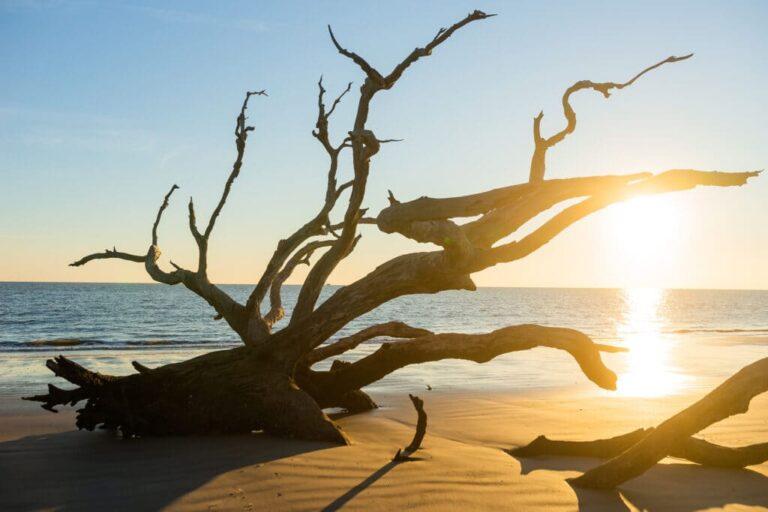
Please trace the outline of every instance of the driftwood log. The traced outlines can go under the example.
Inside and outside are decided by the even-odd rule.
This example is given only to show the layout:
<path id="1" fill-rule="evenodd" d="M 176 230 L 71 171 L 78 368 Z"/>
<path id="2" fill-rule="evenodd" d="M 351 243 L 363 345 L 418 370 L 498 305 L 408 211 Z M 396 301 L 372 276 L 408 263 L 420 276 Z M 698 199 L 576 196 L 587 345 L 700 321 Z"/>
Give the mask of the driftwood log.
<path id="1" fill-rule="evenodd" d="M 398 450 L 393 458 L 394 462 L 402 462 L 411 460 L 414 453 L 420 448 L 427 429 L 427 415 L 423 408 L 424 404 L 422 399 L 409 393 L 409 397 L 417 413 L 417 422 L 414 436 L 410 444 L 406 447 Z"/>
<path id="2" fill-rule="evenodd" d="M 655 429 L 649 428 L 637 430 L 611 438 L 588 441 L 569 441 L 551 440 L 542 435 L 538 437 L 528 445 L 508 450 L 510 454 L 521 457 L 538 456 L 542 455 L 605 458 L 616 457 L 648 436 Z M 727 447 L 693 437 L 689 437 L 670 447 L 667 456 L 690 461 L 701 465 L 725 468 L 742 468 L 747 466 L 760 464 L 768 460 L 768 443 L 761 443 L 740 447 Z"/>
<path id="3" fill-rule="evenodd" d="M 571 480 L 575 486 L 593 488 L 612 488 L 643 473 L 667 456 L 684 459 L 706 466 L 729 468 L 741 468 L 762 463 L 768 460 L 768 442 L 741 447 L 724 447 L 692 436 L 711 425 L 733 415 L 747 412 L 751 399 L 768 390 L 768 357 L 744 368 L 696 403 L 665 421 L 655 428 L 641 429 L 616 437 L 591 441 L 559 441 L 540 436 L 526 446 L 510 450 L 510 454 L 523 457 L 542 455 L 573 456 L 607 458 L 611 460 Z"/>
<path id="4" fill-rule="evenodd" d="M 170 269 L 163 269 L 158 231 L 164 213 L 178 187 L 173 184 L 153 218 L 150 243 L 146 252 L 123 252 L 114 248 L 88 255 L 72 263 L 75 268 L 97 260 L 120 260 L 143 265 L 151 279 L 169 285 L 182 285 L 211 306 L 214 320 L 224 320 L 243 346 L 209 353 L 189 360 L 150 369 L 136 363 L 137 373 L 123 376 L 99 375 L 62 356 L 46 362 L 54 373 L 77 387 L 68 391 L 51 385 L 47 394 L 30 397 L 52 411 L 59 405 L 85 403 L 78 411 L 77 426 L 87 429 L 101 427 L 119 429 L 125 436 L 264 431 L 283 436 L 347 443 L 346 435 L 323 412 L 323 408 L 340 407 L 356 412 L 373 408 L 376 404 L 361 388 L 405 366 L 448 358 L 484 362 L 502 354 L 541 346 L 559 349 L 571 354 L 588 378 L 603 388 L 614 389 L 617 376 L 601 361 L 601 353 L 618 348 L 594 343 L 587 335 L 571 329 L 534 325 L 513 326 L 482 334 L 436 333 L 398 323 L 373 326 L 347 339 L 327 344 L 349 322 L 400 296 L 476 289 L 470 275 L 489 267 L 527 257 L 577 221 L 607 206 L 635 196 L 687 190 L 700 186 L 730 187 L 743 185 L 757 172 L 723 172 L 686 169 L 548 180 L 543 177 L 545 154 L 575 129 L 576 115 L 570 104 L 571 94 L 590 89 L 605 95 L 632 85 L 650 71 L 691 57 L 670 57 L 647 68 L 625 83 L 581 81 L 568 88 L 562 98 L 567 127 L 548 139 L 540 134 L 541 113 L 534 121 L 534 146 L 529 182 L 451 198 L 421 198 L 401 202 L 390 192 L 390 205 L 374 217 L 366 216 L 365 200 L 368 177 L 377 154 L 390 139 L 380 139 L 368 124 L 373 98 L 395 87 L 412 66 L 429 56 L 457 32 L 492 16 L 477 10 L 439 32 L 423 46 L 415 49 L 386 74 L 380 71 L 359 54 L 342 46 L 329 26 L 329 35 L 336 50 L 362 72 L 354 118 L 343 139 L 332 142 L 328 126 L 338 104 L 352 89 L 351 83 L 328 105 L 322 80 L 318 83 L 317 114 L 313 135 L 327 154 L 327 185 L 319 208 L 307 222 L 276 244 L 275 250 L 245 303 L 236 301 L 208 278 L 208 249 L 215 226 L 243 168 L 248 140 L 256 128 L 246 123 L 251 100 L 267 96 L 265 90 L 246 93 L 234 127 L 235 158 L 218 201 L 206 223 L 200 222 L 194 201 L 188 203 L 189 230 L 197 246 L 197 268 L 185 268 L 170 260 Z M 381 264 L 364 277 L 341 288 L 320 304 L 320 293 L 332 272 L 355 249 L 363 226 L 372 226 L 385 233 L 395 233 L 432 246 L 432 250 L 401 255 Z M 363 342 L 381 336 L 388 338 L 375 353 L 350 363 L 333 362 L 329 370 L 315 370 L 312 364 L 343 354 Z M 310 266 L 290 318 L 285 318 L 280 289 L 298 265 Z M 514 241 L 504 240 L 530 221 L 554 207 L 574 200 L 538 227 Z M 341 153 L 351 151 L 351 173 L 342 180 Z M 330 218 L 342 209 L 340 222 Z"/>

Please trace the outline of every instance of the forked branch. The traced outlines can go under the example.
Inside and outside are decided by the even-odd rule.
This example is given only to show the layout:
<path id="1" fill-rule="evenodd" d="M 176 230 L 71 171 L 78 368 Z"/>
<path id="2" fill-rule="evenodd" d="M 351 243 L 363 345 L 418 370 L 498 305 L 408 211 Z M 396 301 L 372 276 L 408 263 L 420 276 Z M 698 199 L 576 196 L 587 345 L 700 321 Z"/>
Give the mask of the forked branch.
<path id="1" fill-rule="evenodd" d="M 310 258 L 316 250 L 333 245 L 334 240 L 311 241 L 294 253 L 294 254 L 277 274 L 271 285 L 270 292 L 270 309 L 264 317 L 264 321 L 271 327 L 277 322 L 283 318 L 285 313 L 282 306 L 281 289 L 283 284 L 290 276 L 299 264 L 310 265 Z"/>
<path id="2" fill-rule="evenodd" d="M 174 184 L 165 196 L 154 221 L 151 234 L 151 244 L 146 254 L 142 256 L 118 251 L 114 249 L 88 255 L 70 265 L 80 266 L 97 259 L 120 259 L 144 264 L 147 272 L 152 279 L 158 282 L 171 285 L 182 283 L 189 289 L 204 299 L 216 310 L 217 316 L 226 319 L 229 324 L 241 337 L 245 337 L 247 325 L 243 307 L 224 292 L 209 281 L 207 275 L 207 254 L 208 242 L 217 218 L 220 214 L 227 199 L 234 181 L 239 174 L 243 161 L 248 133 L 253 131 L 253 127 L 246 125 L 246 113 L 249 99 L 255 95 L 266 95 L 265 91 L 247 92 L 237 119 L 235 129 L 237 156 L 218 203 L 211 216 L 204 232 L 200 232 L 197 226 L 194 204 L 191 198 L 188 207 L 189 227 L 198 247 L 198 268 L 195 273 L 171 262 L 175 270 L 167 272 L 159 268 L 158 261 L 161 254 L 158 239 L 158 229 L 164 212 L 168 206 L 172 193 L 180 187 Z"/>
<path id="3" fill-rule="evenodd" d="M 488 15 L 480 11 L 475 11 L 446 30 L 442 30 L 423 48 L 417 48 L 412 52 L 385 77 L 361 56 L 341 46 L 330 27 L 329 32 L 332 41 L 339 53 L 350 59 L 361 68 L 367 76 L 361 88 L 353 128 L 349 133 L 349 141 L 353 154 L 354 180 L 337 244 L 324 254 L 309 273 L 300 291 L 291 321 L 292 326 L 310 315 L 314 310 L 322 288 L 339 263 L 350 254 L 357 240 L 357 227 L 367 210 L 362 208 L 370 165 L 370 160 L 378 151 L 381 143 L 374 133 L 366 127 L 370 103 L 377 92 L 392 88 L 406 69 L 420 58 L 430 54 L 438 46 L 447 40 L 457 30 L 474 21 L 485 19 Z"/>
<path id="4" fill-rule="evenodd" d="M 248 337 L 251 343 L 256 343 L 268 335 L 273 324 L 276 312 L 281 318 L 280 308 L 276 309 L 273 303 L 269 312 L 262 318 L 261 305 L 269 290 L 279 290 L 281 283 L 275 287 L 275 282 L 292 254 L 305 242 L 312 237 L 325 234 L 329 232 L 334 233 L 329 217 L 330 212 L 334 208 L 342 193 L 353 185 L 354 181 L 349 181 L 339 186 L 337 179 L 340 152 L 347 147 L 345 140 L 335 146 L 331 143 L 328 129 L 330 117 L 343 98 L 351 88 L 351 82 L 334 100 L 329 109 L 325 106 L 324 97 L 326 91 L 321 78 L 318 82 L 318 115 L 312 135 L 321 143 L 329 158 L 329 166 L 327 174 L 327 183 L 324 202 L 319 212 L 291 235 L 279 242 L 263 273 L 249 297 L 246 307 L 249 317 Z"/>

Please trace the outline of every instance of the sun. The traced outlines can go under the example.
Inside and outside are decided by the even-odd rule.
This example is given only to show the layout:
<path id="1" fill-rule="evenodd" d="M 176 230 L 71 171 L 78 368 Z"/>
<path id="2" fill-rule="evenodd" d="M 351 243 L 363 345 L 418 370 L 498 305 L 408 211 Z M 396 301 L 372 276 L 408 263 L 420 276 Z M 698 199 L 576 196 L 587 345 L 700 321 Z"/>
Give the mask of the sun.
<path id="1" fill-rule="evenodd" d="M 673 267 L 682 249 L 682 236 L 683 212 L 678 203 L 671 197 L 658 196 L 634 198 L 611 208 L 607 232 L 607 237 L 612 259 L 621 265 L 623 273 L 628 280 L 627 285 L 638 286 L 648 286 L 648 282 L 655 282 L 663 269 Z"/>

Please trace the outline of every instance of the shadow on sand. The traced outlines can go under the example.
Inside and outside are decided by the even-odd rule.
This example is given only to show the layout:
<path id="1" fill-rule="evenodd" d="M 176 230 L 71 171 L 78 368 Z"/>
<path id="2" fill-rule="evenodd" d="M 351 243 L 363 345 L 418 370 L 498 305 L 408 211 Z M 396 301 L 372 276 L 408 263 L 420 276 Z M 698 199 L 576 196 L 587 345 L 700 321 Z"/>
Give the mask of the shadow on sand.
<path id="1" fill-rule="evenodd" d="M 324 443 L 276 440 L 265 435 L 218 437 L 151 438 L 124 441 L 106 432 L 96 434 L 73 431 L 61 433 L 31 436 L 16 440 L 0 443 L 0 510 L 29 510 L 52 509 L 59 511 L 75 511 L 158 510 L 222 474 L 240 468 L 330 447 Z"/>
<path id="2" fill-rule="evenodd" d="M 584 512 L 633 510 L 629 505 L 639 510 L 656 511 L 673 511 L 690 512 L 722 507 L 731 504 L 760 507 L 768 507 L 768 477 L 758 472 L 747 469 L 720 469 L 685 463 L 662 463 L 655 466 L 643 475 L 624 484 L 619 490 L 607 491 L 573 488 L 578 500 L 580 511 Z M 537 470 L 570 471 L 585 471 L 601 463 L 598 459 L 555 457 L 545 457 L 517 458 L 521 465 L 522 476 Z"/>
<path id="3" fill-rule="evenodd" d="M 342 509 L 343 506 L 386 474 L 400 463 L 396 461 L 390 461 L 374 472 L 364 480 L 328 505 L 321 510 L 324 512 L 334 512 Z"/>

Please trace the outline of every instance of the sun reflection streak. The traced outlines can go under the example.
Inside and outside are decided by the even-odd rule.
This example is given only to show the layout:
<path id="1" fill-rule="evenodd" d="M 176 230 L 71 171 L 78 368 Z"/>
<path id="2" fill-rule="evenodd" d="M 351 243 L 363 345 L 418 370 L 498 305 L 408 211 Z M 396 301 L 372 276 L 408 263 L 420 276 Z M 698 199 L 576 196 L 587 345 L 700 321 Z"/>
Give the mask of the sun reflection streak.
<path id="1" fill-rule="evenodd" d="M 623 319 L 616 325 L 617 334 L 624 342 L 629 351 L 627 355 L 627 366 L 620 376 L 617 385 L 618 393 L 625 396 L 638 396 L 653 397 L 671 394 L 680 389 L 684 383 L 684 376 L 676 372 L 671 360 L 671 353 L 675 340 L 661 332 L 662 318 L 659 312 L 665 290 L 644 288 L 623 289 L 624 306 Z"/>

